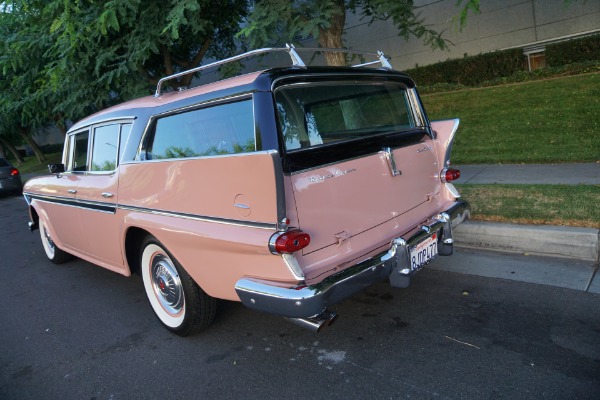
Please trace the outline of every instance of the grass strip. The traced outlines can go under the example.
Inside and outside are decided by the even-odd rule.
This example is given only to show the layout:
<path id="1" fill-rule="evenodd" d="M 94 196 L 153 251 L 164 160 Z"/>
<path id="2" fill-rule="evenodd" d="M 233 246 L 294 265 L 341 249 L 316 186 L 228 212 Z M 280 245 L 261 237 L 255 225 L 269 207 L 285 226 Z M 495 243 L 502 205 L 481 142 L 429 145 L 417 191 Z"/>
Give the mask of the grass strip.
<path id="1" fill-rule="evenodd" d="M 13 160 L 12 162 L 19 170 L 21 174 L 34 173 L 48 173 L 48 169 L 47 165 L 53 163 L 60 163 L 62 159 L 62 152 L 55 153 L 45 154 L 47 160 L 43 163 L 40 164 L 38 160 L 35 156 L 29 156 L 25 157 L 25 162 L 18 164 Z"/>
<path id="2" fill-rule="evenodd" d="M 526 224 L 574 226 L 579 227 L 600 228 L 600 185 L 540 185 L 494 184 L 479 185 L 471 184 L 456 184 L 462 197 L 471 203 L 473 220 Z"/>
<path id="3" fill-rule="evenodd" d="M 461 122 L 453 149 L 452 161 L 456 164 L 593 162 L 600 160 L 600 74 L 590 74 L 557 79 L 437 94 L 422 96 L 430 120 L 460 117 Z"/>

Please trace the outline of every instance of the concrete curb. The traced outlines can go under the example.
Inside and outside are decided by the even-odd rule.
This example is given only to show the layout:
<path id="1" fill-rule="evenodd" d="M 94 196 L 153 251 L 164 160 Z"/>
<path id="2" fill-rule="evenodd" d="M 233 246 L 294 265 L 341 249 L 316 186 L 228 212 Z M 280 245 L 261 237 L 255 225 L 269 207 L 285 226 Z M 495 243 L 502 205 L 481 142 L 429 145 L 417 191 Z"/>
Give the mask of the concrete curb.
<path id="1" fill-rule="evenodd" d="M 599 262 L 600 252 L 600 229 L 555 226 L 533 225 L 524 225 L 471 221 L 467 221 L 456 228 L 454 235 L 456 245 L 460 247 L 497 250 L 555 257 L 560 257 L 595 262 Z"/>

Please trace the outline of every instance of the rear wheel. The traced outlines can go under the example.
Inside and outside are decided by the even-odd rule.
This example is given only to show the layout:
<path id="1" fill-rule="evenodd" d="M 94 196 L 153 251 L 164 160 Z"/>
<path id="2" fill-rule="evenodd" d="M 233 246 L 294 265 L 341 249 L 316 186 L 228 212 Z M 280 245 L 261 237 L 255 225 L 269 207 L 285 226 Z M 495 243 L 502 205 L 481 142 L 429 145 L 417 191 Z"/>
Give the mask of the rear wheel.
<path id="1" fill-rule="evenodd" d="M 216 299 L 206 294 L 194 281 L 181 266 L 175 258 L 171 256 L 161 243 L 150 235 L 144 241 L 141 248 L 141 272 L 146 293 L 150 303 L 156 315 L 164 326 L 171 331 L 181 336 L 186 336 L 200 331 L 208 327 L 212 322 L 216 313 Z"/>
<path id="2" fill-rule="evenodd" d="M 70 260 L 74 257 L 73 256 L 57 247 L 51 237 L 43 221 L 39 220 L 39 227 L 40 235 L 43 247 L 48 258 L 52 263 L 56 264 L 60 264 Z"/>

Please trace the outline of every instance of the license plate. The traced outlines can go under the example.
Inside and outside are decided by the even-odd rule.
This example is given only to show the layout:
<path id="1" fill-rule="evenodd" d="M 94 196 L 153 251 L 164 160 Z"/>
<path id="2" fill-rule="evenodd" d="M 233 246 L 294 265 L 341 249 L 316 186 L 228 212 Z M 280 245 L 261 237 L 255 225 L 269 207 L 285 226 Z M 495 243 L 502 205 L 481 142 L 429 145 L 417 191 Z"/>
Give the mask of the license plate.
<path id="1" fill-rule="evenodd" d="M 437 234 L 434 234 L 423 241 L 419 243 L 410 249 L 411 270 L 418 270 L 432 261 L 437 255 Z"/>

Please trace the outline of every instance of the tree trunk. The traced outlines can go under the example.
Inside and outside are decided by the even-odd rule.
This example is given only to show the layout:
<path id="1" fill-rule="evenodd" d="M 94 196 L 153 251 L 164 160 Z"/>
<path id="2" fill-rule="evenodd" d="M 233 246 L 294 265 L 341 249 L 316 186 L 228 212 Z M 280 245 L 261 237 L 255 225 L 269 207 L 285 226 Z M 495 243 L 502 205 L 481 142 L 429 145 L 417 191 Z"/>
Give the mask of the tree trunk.
<path id="1" fill-rule="evenodd" d="M 40 164 L 46 161 L 46 157 L 44 155 L 42 151 L 33 138 L 31 137 L 29 128 L 24 128 L 26 127 L 19 126 L 18 131 L 22 138 L 26 140 L 27 142 L 32 148 Z"/>
<path id="2" fill-rule="evenodd" d="M 24 160 L 21 156 L 16 148 L 9 142 L 5 139 L 1 137 L 0 138 L 0 142 L 6 150 L 7 149 L 8 149 L 17 161 L 18 163 L 22 163 L 25 161 Z"/>
<path id="3" fill-rule="evenodd" d="M 335 3 L 337 11 L 332 17 L 330 26 L 326 29 L 320 28 L 318 42 L 321 47 L 328 48 L 344 48 L 342 37 L 344 31 L 346 11 L 345 7 L 344 0 L 336 0 Z M 324 54 L 328 65 L 333 66 L 346 66 L 346 53 L 336 53 L 330 52 Z"/>
<path id="4" fill-rule="evenodd" d="M 66 136 L 67 130 L 66 126 L 66 122 L 65 122 L 62 114 L 59 114 L 54 117 L 55 126 L 61 133 L 65 138 Z"/>

